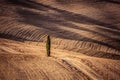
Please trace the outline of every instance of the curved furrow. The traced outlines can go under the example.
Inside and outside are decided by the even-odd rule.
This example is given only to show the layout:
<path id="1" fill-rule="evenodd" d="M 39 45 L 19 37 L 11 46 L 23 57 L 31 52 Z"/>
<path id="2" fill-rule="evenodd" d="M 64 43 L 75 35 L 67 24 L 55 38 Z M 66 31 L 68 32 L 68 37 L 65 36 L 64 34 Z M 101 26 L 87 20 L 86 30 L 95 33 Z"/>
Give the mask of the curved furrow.
<path id="1" fill-rule="evenodd" d="M 19 33 L 20 28 L 21 30 L 23 26 L 18 25 L 16 25 L 20 27 L 15 27 L 15 28 L 11 30 L 11 34 L 14 36 L 18 37 L 19 36 L 15 36 Z"/>
<path id="2" fill-rule="evenodd" d="M 8 21 L 6 19 L 2 18 L 1 17 L 0 22 L 1 26 L 4 25 L 6 25 L 4 24 Z M 1 28 L 2 28 L 3 27 L 1 27 Z"/>
<path id="3" fill-rule="evenodd" d="M 5 26 L 7 22 L 8 24 L 9 21 L 5 19 L 4 18 L 2 22 L 0 22 L 1 24 L 1 26 Z"/>
<path id="4" fill-rule="evenodd" d="M 2 33 L 6 33 L 10 28 L 11 30 L 11 26 L 9 26 L 15 22 L 7 21 L 9 22 L 4 24 L 6 25 L 1 25 L 1 31 Z"/>
<path id="5" fill-rule="evenodd" d="M 116 76 L 116 78 L 119 77 L 120 73 L 119 71 L 118 73 L 119 69 L 115 68 L 115 66 L 119 66 L 118 62 L 119 64 L 119 61 L 117 61 L 112 64 L 106 65 L 105 64 L 105 63 L 100 62 L 100 64 L 102 64 L 106 70 L 107 71 L 106 74 L 109 73 L 108 77 L 109 79 L 111 73 L 113 76 L 112 77 Z M 107 64 L 107 61 L 106 62 Z"/>
<path id="6" fill-rule="evenodd" d="M 20 33 L 17 33 L 19 37 L 24 38 L 22 39 L 26 39 L 30 36 L 31 36 L 33 29 L 31 27 L 27 27 L 25 24 L 24 27 L 22 27 L 20 31 L 18 32 Z M 21 33 L 20 35 L 18 34 Z M 29 40 L 29 39 L 28 38 L 28 40 Z"/>
<path id="7" fill-rule="evenodd" d="M 117 45 L 120 42 L 120 39 L 119 38 L 112 38 L 106 35 L 103 35 L 97 32 L 95 32 L 95 34 L 93 35 L 93 33 L 92 33 L 93 31 L 92 32 L 89 32 L 89 31 L 78 30 L 73 28 L 64 28 L 64 27 L 62 27 L 63 29 L 66 30 L 66 33 L 67 31 L 73 32 L 73 33 L 71 33 L 73 36 L 77 36 L 73 34 L 74 32 L 76 33 L 79 35 L 86 37 L 87 38 L 93 39 L 93 42 L 95 42 L 95 39 L 97 42 L 105 43 L 106 44 L 109 43 L 111 45 L 114 46 L 114 45 L 117 46 Z M 96 30 L 93 30 L 96 31 Z M 76 30 L 74 31 L 74 30 Z M 84 38 L 83 39 L 84 40 Z M 88 29 L 89 30 L 89 29 Z M 75 31 L 76 31 L 76 32 Z M 119 45 L 118 46 L 119 46 Z"/>
<path id="8" fill-rule="evenodd" d="M 85 74 L 89 77 L 94 80 L 99 80 L 97 79 L 102 80 L 103 80 L 103 78 L 95 72 L 88 67 L 84 65 L 84 64 L 79 61 L 77 61 L 74 59 L 75 60 L 68 58 L 61 58 L 66 61 L 70 64 L 78 68 L 79 69 Z M 82 70 L 81 68 L 82 66 Z"/>
<path id="9" fill-rule="evenodd" d="M 88 77 L 90 76 L 88 76 L 78 69 L 74 66 L 63 60 L 62 59 L 62 64 L 58 61 L 59 64 L 71 72 L 75 72 L 75 75 L 73 75 L 73 79 L 74 77 L 76 80 L 80 80 L 78 79 L 83 80 L 90 80 L 92 79 Z M 76 73 L 77 73 L 77 74 L 76 75 Z"/>
<path id="10" fill-rule="evenodd" d="M 18 37 L 22 38 L 23 39 L 27 39 L 23 37 L 26 36 L 28 35 L 23 35 L 28 31 L 29 31 L 29 27 L 28 29 L 28 30 L 27 30 L 23 28 L 22 29 L 19 34 Z"/>
<path id="11" fill-rule="evenodd" d="M 105 74 L 100 70 L 88 60 L 86 59 L 82 59 L 79 61 L 83 61 L 81 62 L 86 65 L 96 72 L 96 73 L 100 75 Z M 103 75 L 103 77 L 104 77 L 104 76 Z"/>
<path id="12" fill-rule="evenodd" d="M 28 75 L 30 74 L 27 73 L 27 69 L 29 69 L 29 68 L 28 66 L 26 70 L 25 67 L 26 66 L 20 66 L 23 64 L 19 65 L 20 64 L 16 62 L 18 61 L 10 61 L 14 63 L 11 63 L 12 67 L 13 65 L 14 70 L 17 74 L 16 73 L 17 78 L 15 79 L 27 80 L 25 79 L 30 80 L 30 77 Z M 14 60 L 14 59 L 13 58 L 13 60 Z"/>
<path id="13" fill-rule="evenodd" d="M 10 26 L 14 28 L 11 28 L 10 32 L 9 30 L 7 34 L 10 35 L 16 36 L 17 38 L 16 33 L 19 32 L 17 31 L 23 27 L 23 26 L 18 25 L 20 24 L 14 24 L 16 25 L 12 25 Z M 13 27 L 13 26 L 17 26 L 18 27 Z"/>
<path id="14" fill-rule="evenodd" d="M 34 28 L 31 27 L 27 28 L 25 32 L 24 32 L 22 36 L 24 40 L 25 39 L 30 40 L 30 36 L 32 35 L 33 29 Z M 26 26 L 27 26 L 27 25 L 26 24 Z"/>
<path id="15" fill-rule="evenodd" d="M 110 76 L 106 76 L 109 74 L 107 73 L 103 74 L 101 75 L 101 71 L 99 74 L 94 68 L 97 68 L 98 70 L 102 70 L 102 72 L 110 70 L 110 74 L 109 75 L 113 75 L 113 71 L 116 74 L 116 79 L 118 79 L 118 75 L 119 73 L 120 72 L 115 72 L 117 70 L 119 71 L 119 68 L 116 67 L 115 69 L 117 69 L 114 71 L 113 69 L 115 67 L 111 66 L 109 67 L 107 67 L 104 65 L 109 63 L 107 62 L 103 63 L 105 60 L 99 59 L 97 59 L 97 60 L 91 57 L 83 57 L 82 63 L 81 62 L 80 63 L 81 59 L 73 58 L 72 57 L 74 53 L 72 53 L 68 51 L 67 53 L 69 53 L 68 56 L 66 56 L 63 54 L 65 53 L 58 50 L 54 52 L 57 53 L 61 53 L 59 54 L 64 56 L 60 58 L 58 54 L 56 54 L 59 60 L 63 59 L 63 62 L 60 61 L 51 57 L 50 58 L 46 57 L 41 57 L 40 55 L 36 56 L 34 56 L 34 54 L 45 53 L 40 50 L 40 53 L 38 50 L 38 53 L 33 53 L 32 55 L 28 55 L 28 52 L 20 55 L 21 54 L 10 54 L 4 55 L 0 58 L 1 60 L 8 60 L 9 62 L 12 66 L 9 66 L 9 69 L 12 67 L 14 73 L 18 73 L 17 74 L 13 74 L 12 73 L 10 78 L 13 79 L 19 79 L 26 80 L 26 79 L 30 80 L 39 79 L 43 79 L 43 77 L 48 77 L 49 80 L 74 80 L 75 78 L 79 80 L 79 79 L 84 80 L 90 80 L 91 78 L 95 80 L 99 79 L 102 80 L 101 76 L 105 75 L 104 76 L 104 79 L 113 79 L 111 78 L 107 78 Z M 115 64 L 119 64 L 119 61 L 112 62 L 115 60 L 108 60 L 109 61 Z M 85 63 L 86 63 L 85 60 L 89 59 L 89 58 L 91 59 L 89 63 L 87 60 L 87 66 L 83 65 Z M 25 68 L 21 69 L 20 66 L 25 66 Z M 89 66 L 91 63 L 90 64 L 91 61 L 92 62 L 93 66 Z M 78 55 L 77 54 L 78 58 L 80 56 L 82 59 L 82 56 Z M 103 69 L 104 67 L 104 70 L 100 68 L 101 65 Z M 25 43 L 21 43 L 22 46 Z M 24 73 L 23 75 L 19 73 Z M 113 65 L 116 66 L 120 66 L 118 65 Z M 9 42 L 5 42 L 6 44 Z M 34 49 L 30 49 L 28 50 L 32 50 Z M 23 78 L 20 76 L 24 76 Z M 11 46 L 13 45 L 8 44 Z M 41 48 L 40 47 L 40 46 L 37 47 Z M 72 54 L 72 56 L 69 55 Z M 2 62 L 4 63 L 6 61 Z M 94 67 L 95 64 L 96 67 Z M 11 71 L 11 70 L 8 71 L 12 72 Z M 16 76 L 14 77 L 13 75 L 14 75 Z M 42 75 L 42 77 L 39 76 Z M 98 76 L 97 77 L 97 78 L 94 77 Z M 20 47 L 19 44 L 18 46 Z M 115 76 L 111 76 L 114 77 L 115 77 Z M 31 46 L 33 46 L 32 44 Z M 6 55 L 6 59 L 5 57 Z M 113 68 L 111 69 L 111 67 Z M 100 78 L 99 76 L 100 74 Z M 52 54 L 53 56 L 53 53 Z M 107 58 L 106 60 L 107 61 Z M 15 64 L 17 65 L 14 65 Z M 21 72 L 22 71 L 24 72 Z M 89 72 L 86 72 L 87 71 Z M 54 77 L 55 76 L 57 77 Z"/>
<path id="16" fill-rule="evenodd" d="M 22 35 L 26 30 L 24 27 L 26 26 L 24 24 L 23 27 L 21 24 L 20 26 L 22 26 L 21 28 L 18 29 L 15 35 L 17 37 L 21 37 Z"/>
<path id="17" fill-rule="evenodd" d="M 105 65 L 109 63 L 107 62 L 109 61 L 105 60 L 94 59 L 95 62 L 93 63 L 91 59 L 81 59 L 81 60 L 84 64 L 88 66 L 102 76 L 103 76 L 103 78 L 108 80 L 113 79 L 118 79 L 119 78 L 119 74 L 120 73 L 116 72 L 120 70 L 113 67 L 120 65 L 116 62 L 120 62 L 118 61 L 117 61 L 114 63 L 111 62 L 115 62 L 111 60 L 108 62 L 112 63 L 113 64 Z M 102 72 L 105 71 L 104 73 Z M 111 78 L 110 76 L 111 74 Z M 103 62 L 104 62 L 104 63 L 103 64 Z M 108 73 L 109 73 L 109 74 L 108 75 Z"/>
<path id="18" fill-rule="evenodd" d="M 0 18 L 0 23 L 4 22 L 4 18 Z"/>
<path id="19" fill-rule="evenodd" d="M 81 79 L 81 80 L 85 78 L 83 78 L 84 77 L 84 75 L 80 75 L 81 73 L 80 72 L 79 73 L 76 73 L 76 71 L 73 70 L 71 70 L 71 68 L 69 68 L 70 66 L 69 65 L 66 65 L 66 64 L 64 65 L 64 64 L 60 64 L 61 63 L 55 62 L 57 64 L 56 68 L 58 67 L 58 69 L 63 69 L 64 70 L 64 73 L 61 72 L 62 70 L 61 71 L 59 70 L 60 73 L 59 73 L 60 74 L 59 77 L 57 77 L 57 74 L 55 78 L 54 76 L 56 72 L 54 72 L 52 74 L 48 74 L 54 77 L 54 80 L 56 80 L 56 79 L 60 79 L 60 80 L 74 80 L 74 78 L 76 78 L 76 80 L 78 79 Z M 68 72 L 71 73 L 71 75 L 70 74 L 68 74 Z M 46 70 L 46 68 L 42 70 Z M 76 75 L 76 77 L 75 76 Z M 49 66 L 48 66 L 49 67 Z M 66 66 L 66 67 L 65 67 Z M 48 73 L 49 73 L 49 72 Z M 71 72 L 72 72 L 72 73 Z M 49 77 L 50 78 L 50 77 Z"/>
<path id="20" fill-rule="evenodd" d="M 47 76 L 42 74 L 44 74 L 44 72 L 43 73 L 41 69 L 36 70 L 35 68 L 38 68 L 37 65 L 35 65 L 35 63 L 29 63 L 29 64 L 27 64 L 26 68 L 24 69 L 27 70 L 27 73 L 26 74 L 28 74 L 29 77 L 30 79 L 30 80 L 33 80 L 33 79 L 43 79 L 43 77 L 46 77 L 45 79 L 47 79 Z M 39 70 L 41 71 L 42 73 L 39 73 Z M 34 68 L 34 67 L 36 67 Z M 35 65 L 35 66 L 34 66 Z M 31 73 L 32 72 L 32 73 Z"/>
<path id="21" fill-rule="evenodd" d="M 34 32 L 34 36 L 32 40 L 37 41 L 38 41 L 39 31 L 40 30 L 35 30 Z M 35 33 L 35 31 L 36 31 L 36 32 Z"/>
<path id="22" fill-rule="evenodd" d="M 38 34 L 36 38 L 36 41 L 40 42 L 38 41 L 45 42 L 46 40 L 47 35 L 50 35 L 44 32 L 43 32 L 42 28 L 41 30 L 38 30 Z"/>
<path id="23" fill-rule="evenodd" d="M 29 31 L 24 29 L 24 28 L 21 28 L 17 34 L 16 36 L 24 39 L 23 36 L 24 38 L 25 34 L 24 36 L 25 32 Z"/>
<path id="24" fill-rule="evenodd" d="M 93 26 L 93 25 L 87 25 L 85 26 L 85 25 L 77 24 L 75 23 L 76 25 L 78 25 L 79 27 L 84 28 L 85 31 L 92 32 L 93 34 L 98 34 L 98 35 L 104 36 L 104 37 L 107 36 L 107 37 L 111 37 L 111 38 L 119 38 L 120 31 L 119 30 L 113 30 L 113 29 L 106 28 L 101 26 Z M 108 35 L 111 35 L 111 36 L 108 36 Z M 74 24 L 74 23 L 73 23 Z M 94 33 L 93 33 L 94 32 Z"/>
<path id="25" fill-rule="evenodd" d="M 22 27 L 20 28 L 18 30 L 21 29 L 20 31 L 21 32 L 21 34 L 18 33 L 18 31 L 16 30 L 17 32 L 16 32 L 17 34 L 14 35 L 17 35 L 17 37 L 23 38 L 22 39 L 27 39 L 25 37 L 26 34 L 25 33 L 29 32 L 29 30 L 25 30 Z M 23 27 L 26 27 L 26 26 L 23 26 Z M 18 35 L 17 34 L 18 34 Z"/>
<path id="26" fill-rule="evenodd" d="M 10 35 L 13 34 L 14 35 L 12 31 L 13 31 L 14 28 L 17 28 L 12 26 L 17 26 L 19 25 L 13 24 L 11 25 L 8 26 L 10 27 L 5 27 L 2 31 L 1 33 Z M 16 29 L 15 31 L 17 31 Z M 18 27 L 18 28 L 19 28 L 20 27 Z"/>
<path id="27" fill-rule="evenodd" d="M 119 62 L 120 60 L 120 38 L 119 19 L 115 19 L 119 17 L 118 4 L 103 2 L 94 2 L 89 1 L 89 3 L 83 0 L 79 3 L 75 4 L 71 2 L 72 4 L 67 3 L 61 4 L 56 0 L 48 0 L 50 1 L 38 0 L 35 1 L 31 0 L 2 0 L 0 6 L 1 8 L 0 13 L 2 13 L 0 16 L 0 38 L 7 38 L 4 40 L 0 40 L 0 64 L 1 62 L 0 69 L 0 80 L 40 80 L 80 80 L 118 80 L 120 76 Z M 46 38 L 49 34 L 51 38 L 51 57 L 46 57 Z"/>
<path id="28" fill-rule="evenodd" d="M 44 41 L 42 39 L 43 37 L 41 36 L 45 35 L 45 33 L 40 31 L 38 32 L 39 34 L 37 37 L 38 42 L 39 41 Z"/>
<path id="29" fill-rule="evenodd" d="M 105 29 L 107 28 L 100 28 L 102 27 L 101 25 L 98 29 L 99 32 L 103 32 L 106 36 L 106 34 L 113 36 L 112 35 L 116 37 L 119 37 L 120 31 L 119 30 L 107 29 L 109 28 Z"/>
<path id="30" fill-rule="evenodd" d="M 42 70 L 38 71 L 42 74 L 39 75 L 41 75 L 47 80 L 56 80 L 54 79 L 58 76 L 56 75 L 61 73 L 57 73 L 57 74 L 53 76 L 52 74 L 56 73 L 54 72 L 56 71 L 50 72 L 52 71 L 48 72 L 50 71 L 44 67 L 44 65 L 40 66 L 42 65 L 40 65 L 38 61 L 36 64 L 37 67 L 41 66 L 41 68 L 42 66 Z M 62 80 L 61 77 L 58 79 Z M 57 66 L 55 63 L 54 67 L 56 65 Z M 48 65 L 47 67 L 49 67 Z M 54 69 L 56 69 L 55 67 Z M 47 65 L 45 65 L 45 66 L 46 66 Z"/>
<path id="31" fill-rule="evenodd" d="M 66 49 L 68 48 L 68 50 L 71 45 L 74 49 L 74 47 L 80 49 L 80 48 L 84 48 L 91 49 L 97 51 L 110 52 L 115 54 L 116 52 L 116 54 L 120 52 L 114 49 L 112 49 L 108 47 L 97 44 L 89 42 L 79 41 L 79 43 L 76 43 L 76 41 L 72 40 L 58 39 L 57 39 L 54 41 L 54 38 L 52 40 L 52 43 L 56 45 L 59 45 L 59 46 L 63 44 L 65 44 L 68 46 Z M 65 40 L 66 41 L 69 41 L 69 44 L 66 44 Z M 71 44 L 77 44 L 78 46 L 75 46 Z M 56 42 L 54 42 L 57 41 L 57 43 L 57 44 L 56 43 Z M 81 47 L 78 47 L 79 45 Z M 90 45 L 90 46 L 89 47 L 89 45 Z M 59 48 L 59 47 L 58 46 L 58 48 Z"/>
<path id="32" fill-rule="evenodd" d="M 118 51 L 114 49 L 112 49 L 108 47 L 99 45 L 99 44 L 88 43 L 83 41 L 84 42 L 80 41 L 68 40 L 63 39 L 65 40 L 57 38 L 52 38 L 52 44 L 55 44 L 51 46 L 53 47 L 51 48 L 58 48 L 66 50 L 78 52 L 83 53 L 90 56 L 93 56 L 98 57 L 96 56 L 101 57 L 111 58 L 110 57 L 112 58 L 112 56 L 114 60 L 115 58 L 118 59 L 119 59 L 119 51 Z M 118 58 L 117 56 L 118 54 Z"/>
<path id="33" fill-rule="evenodd" d="M 8 33 L 14 29 L 14 26 L 13 28 L 9 30 L 8 28 L 6 31 L 5 33 L 4 31 L 5 34 L 10 35 L 12 35 Z M 19 37 L 15 35 L 14 34 L 14 33 L 12 34 L 16 37 Z M 22 27 L 21 26 L 21 28 L 22 28 Z M 16 31 L 17 31 L 17 30 L 16 29 Z"/>
<path id="34" fill-rule="evenodd" d="M 35 28 L 34 30 L 33 28 L 32 33 L 29 37 L 29 39 L 35 41 L 34 37 L 36 32 L 37 32 Z"/>
<path id="35" fill-rule="evenodd" d="M 45 79 L 48 79 L 48 80 L 55 80 L 58 79 L 58 80 L 71 80 L 68 78 L 71 77 L 70 75 L 69 77 L 65 78 L 66 76 L 65 74 L 62 73 L 60 73 L 61 71 L 59 71 L 59 73 L 56 72 L 60 69 L 61 69 L 60 66 L 58 64 L 56 64 L 56 61 L 53 67 L 54 68 L 54 70 L 49 70 L 49 68 L 51 69 L 50 66 L 46 66 L 49 67 L 49 68 L 44 67 L 45 65 L 47 65 L 47 64 L 42 64 L 42 65 L 40 64 L 41 61 L 39 63 L 39 60 L 36 62 L 36 68 L 38 68 L 38 70 L 40 73 L 39 75 L 42 75 L 42 77 L 44 77 Z M 56 68 L 58 67 L 58 70 L 56 71 Z M 53 62 L 51 62 L 51 60 L 50 61 L 52 65 Z M 39 67 L 41 66 L 41 69 L 39 69 Z M 47 62 L 48 64 L 50 64 Z M 65 72 L 66 73 L 66 71 Z M 43 73 L 41 74 L 41 73 Z M 52 72 L 51 71 L 52 71 Z M 58 76 L 59 75 L 59 76 Z"/>

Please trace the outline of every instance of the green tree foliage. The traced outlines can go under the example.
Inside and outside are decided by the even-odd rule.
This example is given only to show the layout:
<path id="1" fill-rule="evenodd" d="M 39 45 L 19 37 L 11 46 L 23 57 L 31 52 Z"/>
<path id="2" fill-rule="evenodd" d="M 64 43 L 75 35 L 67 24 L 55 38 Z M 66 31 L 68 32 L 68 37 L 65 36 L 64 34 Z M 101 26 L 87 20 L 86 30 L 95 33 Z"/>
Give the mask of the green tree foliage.
<path id="1" fill-rule="evenodd" d="M 46 45 L 47 55 L 49 58 L 51 51 L 50 53 L 51 45 L 51 40 L 49 35 L 47 35 L 47 40 Z"/>

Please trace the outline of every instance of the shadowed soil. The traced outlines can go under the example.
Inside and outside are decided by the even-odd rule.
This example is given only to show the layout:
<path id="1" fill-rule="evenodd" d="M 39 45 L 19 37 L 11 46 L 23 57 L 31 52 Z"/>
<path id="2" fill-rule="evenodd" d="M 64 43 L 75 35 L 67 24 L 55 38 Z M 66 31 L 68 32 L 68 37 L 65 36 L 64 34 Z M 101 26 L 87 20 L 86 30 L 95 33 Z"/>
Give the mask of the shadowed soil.
<path id="1" fill-rule="evenodd" d="M 120 62 L 120 13 L 120 9 L 119 0 L 67 0 L 27 0 L 0 0 L 0 11 L 0 80 L 118 80 L 120 77 L 120 68 L 119 70 Z M 46 40 L 46 35 L 50 35 L 52 43 L 51 50 L 51 57 L 46 57 L 46 48 L 45 44 Z"/>

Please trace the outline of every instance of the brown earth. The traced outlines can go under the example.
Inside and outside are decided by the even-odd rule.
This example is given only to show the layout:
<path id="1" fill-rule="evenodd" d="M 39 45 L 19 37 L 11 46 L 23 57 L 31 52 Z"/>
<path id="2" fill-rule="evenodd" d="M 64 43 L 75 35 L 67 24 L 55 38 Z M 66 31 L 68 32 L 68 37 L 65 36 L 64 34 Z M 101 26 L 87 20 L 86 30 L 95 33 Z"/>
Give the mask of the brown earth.
<path id="1" fill-rule="evenodd" d="M 120 67 L 119 69 L 120 63 L 120 24 L 120 4 L 119 0 L 0 0 L 0 58 L 0 80 L 119 80 L 120 78 Z M 51 57 L 46 57 L 46 49 L 45 45 L 46 39 L 46 35 L 51 35 L 52 46 L 51 53 Z"/>

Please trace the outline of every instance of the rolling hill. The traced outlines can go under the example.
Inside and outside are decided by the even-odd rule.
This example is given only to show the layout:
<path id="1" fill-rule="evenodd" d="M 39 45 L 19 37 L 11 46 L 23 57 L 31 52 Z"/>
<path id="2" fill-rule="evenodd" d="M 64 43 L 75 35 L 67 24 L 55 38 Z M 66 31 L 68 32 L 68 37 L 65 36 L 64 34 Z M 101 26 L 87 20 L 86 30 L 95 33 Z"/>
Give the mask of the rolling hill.
<path id="1" fill-rule="evenodd" d="M 116 0 L 47 0 L 0 0 L 0 11 L 0 80 L 119 80 L 120 78 L 120 33 L 120 10 L 119 12 L 120 6 L 120 2 Z M 46 38 L 47 34 L 51 36 L 51 43 L 52 47 L 51 52 L 51 57 L 46 57 L 46 48 L 45 46 L 46 42 Z"/>

